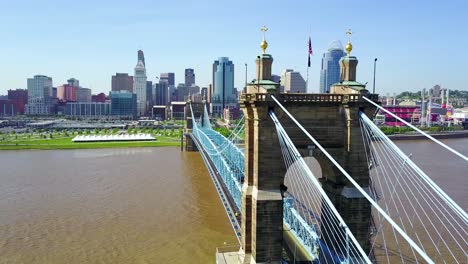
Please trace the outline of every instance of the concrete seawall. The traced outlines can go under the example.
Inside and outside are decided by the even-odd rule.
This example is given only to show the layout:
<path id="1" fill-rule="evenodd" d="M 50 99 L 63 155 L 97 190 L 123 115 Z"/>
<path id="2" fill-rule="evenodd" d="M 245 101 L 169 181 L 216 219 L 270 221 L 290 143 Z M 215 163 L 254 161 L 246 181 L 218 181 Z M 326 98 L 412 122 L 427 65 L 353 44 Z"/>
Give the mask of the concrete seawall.
<path id="1" fill-rule="evenodd" d="M 442 132 L 432 133 L 428 134 L 437 139 L 461 138 L 468 138 L 468 130 L 464 130 L 462 131 Z M 423 135 L 418 133 L 416 134 L 397 134 L 387 135 L 390 139 L 395 140 L 412 140 L 421 139 L 425 139 L 427 138 Z"/>

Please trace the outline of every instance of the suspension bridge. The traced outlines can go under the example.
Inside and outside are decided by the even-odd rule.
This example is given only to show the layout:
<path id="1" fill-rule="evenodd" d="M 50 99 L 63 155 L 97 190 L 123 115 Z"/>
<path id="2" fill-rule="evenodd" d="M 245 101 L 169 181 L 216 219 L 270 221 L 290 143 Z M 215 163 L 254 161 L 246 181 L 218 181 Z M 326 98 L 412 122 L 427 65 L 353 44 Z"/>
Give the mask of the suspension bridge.
<path id="1" fill-rule="evenodd" d="M 363 85 L 355 81 L 357 60 L 348 50 L 348 56 L 340 60 L 342 81 L 332 87 L 330 94 L 299 94 L 279 93 L 279 84 L 271 81 L 272 55 L 266 54 L 257 57 L 258 80 L 248 84 L 240 99 L 243 115 L 229 136 L 225 137 L 212 129 L 206 103 L 186 103 L 186 149 L 199 151 L 207 167 L 239 242 L 239 247 L 217 250 L 217 263 L 453 263 L 468 263 L 468 214 L 371 121 L 377 111 L 387 111 L 378 104 L 378 96 L 367 91 Z M 468 158 L 398 117 L 393 116 L 449 151 L 468 167 Z"/>
<path id="2" fill-rule="evenodd" d="M 271 98 L 281 113 L 269 110 L 268 115 L 275 127 L 274 131 L 268 132 L 276 135 L 282 157 L 278 162 L 283 162 L 285 167 L 284 185 L 278 185 L 278 191 L 282 196 L 283 230 L 288 230 L 296 244 L 304 251 L 299 259 L 320 263 L 466 263 L 466 240 L 468 219 L 465 211 L 446 194 L 384 134 L 380 130 L 364 112 L 359 111 L 359 123 L 365 158 L 370 177 L 368 187 L 362 187 L 333 157 L 288 111 L 274 95 L 259 94 L 255 97 Z M 204 108 L 197 118 L 193 110 L 193 104 L 187 104 L 190 111 L 191 133 L 187 135 L 200 152 L 206 164 L 238 239 L 242 243 L 241 219 L 243 186 L 245 182 L 245 124 L 249 122 L 243 117 L 231 131 L 230 137 L 225 137 L 212 129 L 205 104 L 197 108 Z M 309 150 L 317 152 L 329 159 L 355 189 L 344 187 L 341 193 L 352 198 L 364 197 L 371 206 L 374 211 L 364 223 L 366 236 L 364 243 L 358 241 L 322 185 L 325 179 L 315 176 L 302 151 L 297 148 L 277 115 L 288 117 L 310 140 Z M 308 95 L 311 101 L 331 99 L 331 95 Z M 374 103 L 366 97 L 356 96 L 353 100 L 362 103 Z M 306 95 L 279 95 L 284 100 L 289 100 L 304 96 Z M 240 261 L 243 253 L 234 254 L 236 261 Z M 466 157 L 452 149 L 454 153 L 466 161 Z"/>

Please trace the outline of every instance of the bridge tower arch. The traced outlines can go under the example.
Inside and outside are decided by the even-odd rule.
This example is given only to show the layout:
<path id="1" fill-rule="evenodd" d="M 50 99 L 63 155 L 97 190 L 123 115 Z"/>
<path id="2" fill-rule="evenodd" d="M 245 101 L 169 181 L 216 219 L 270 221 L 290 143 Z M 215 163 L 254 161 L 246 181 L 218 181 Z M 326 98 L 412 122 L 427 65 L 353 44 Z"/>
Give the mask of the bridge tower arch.
<path id="1" fill-rule="evenodd" d="M 241 224 L 242 242 L 241 255 L 245 256 L 243 263 L 281 263 L 283 240 L 283 202 L 284 180 L 287 170 L 283 161 L 282 153 L 274 123 L 268 115 L 269 111 L 274 111 L 279 120 L 298 149 L 307 157 L 312 143 L 282 110 L 275 103 L 272 98 L 273 95 L 364 189 L 370 188 L 369 171 L 359 120 L 359 112 L 362 111 L 371 117 L 377 109 L 362 99 L 363 95 L 376 101 L 378 96 L 369 94 L 364 85 L 355 81 L 357 61 L 356 57 L 350 55 L 350 50 L 347 55 L 340 60 L 341 82 L 331 86 L 331 94 L 298 94 L 280 93 L 279 84 L 271 81 L 271 69 L 273 57 L 265 53 L 257 57 L 256 62 L 258 79 L 248 84 L 241 98 L 241 105 L 245 118 L 245 178 L 242 189 Z M 315 149 L 311 154 L 321 164 L 323 176 L 321 182 L 324 189 L 356 238 L 366 252 L 370 250 L 369 236 L 371 219 L 371 208 L 369 203 L 319 150 Z"/>

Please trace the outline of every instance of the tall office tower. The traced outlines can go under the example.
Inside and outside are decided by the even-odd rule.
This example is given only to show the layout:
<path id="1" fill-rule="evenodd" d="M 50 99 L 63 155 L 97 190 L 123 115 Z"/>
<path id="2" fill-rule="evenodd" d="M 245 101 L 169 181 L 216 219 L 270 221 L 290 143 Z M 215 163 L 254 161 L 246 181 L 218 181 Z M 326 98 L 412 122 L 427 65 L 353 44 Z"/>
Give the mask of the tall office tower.
<path id="1" fill-rule="evenodd" d="M 207 100 L 208 92 L 208 88 L 206 87 L 202 87 L 200 92 L 202 99 L 203 100 Z"/>
<path id="2" fill-rule="evenodd" d="M 67 80 L 67 84 L 71 86 L 78 87 L 79 87 L 79 80 L 78 80 L 74 78 L 71 78 Z"/>
<path id="3" fill-rule="evenodd" d="M 431 94 L 435 97 L 440 97 L 441 95 L 441 86 L 439 85 L 434 85 L 432 89 L 433 94 Z"/>
<path id="4" fill-rule="evenodd" d="M 36 75 L 32 78 L 27 78 L 28 98 L 28 103 L 26 106 L 26 114 L 35 115 L 46 115 L 50 114 L 51 110 L 52 83 L 52 78 L 42 75 Z"/>
<path id="5" fill-rule="evenodd" d="M 154 103 L 153 98 L 153 86 L 152 81 L 147 81 L 146 84 L 146 90 L 147 106 L 147 110 L 151 112 L 151 110 L 153 106 Z"/>
<path id="6" fill-rule="evenodd" d="M 120 91 L 124 90 L 126 91 L 133 92 L 133 85 L 134 79 L 133 81 L 133 76 L 129 76 L 128 73 L 116 73 L 116 75 L 113 75 L 112 78 L 111 90 L 114 91 Z"/>
<path id="7" fill-rule="evenodd" d="M 77 100 L 78 87 L 73 86 L 66 84 L 57 87 L 57 98 L 62 101 L 67 102 L 76 102 Z"/>
<path id="8" fill-rule="evenodd" d="M 165 80 L 167 82 L 168 86 L 174 86 L 175 84 L 175 74 L 173 73 L 161 73 L 160 76 L 160 81 Z"/>
<path id="9" fill-rule="evenodd" d="M 320 75 L 320 93 L 329 93 L 331 85 L 340 82 L 340 71 L 339 60 L 345 55 L 342 44 L 337 40 L 332 42 L 329 46 L 328 51 L 323 54 Z"/>
<path id="10" fill-rule="evenodd" d="M 189 87 L 195 84 L 195 74 L 193 69 L 189 68 L 185 69 L 185 86 Z"/>
<path id="11" fill-rule="evenodd" d="M 167 101 L 168 99 L 168 104 L 169 104 L 174 101 L 177 101 L 177 99 L 176 86 L 174 85 L 169 85 L 167 89 L 168 89 L 168 96 Z"/>
<path id="12" fill-rule="evenodd" d="M 280 83 L 281 79 L 281 76 L 273 74 L 272 73 L 271 80 L 272 81 L 278 83 Z"/>
<path id="13" fill-rule="evenodd" d="M 213 94 L 211 100 L 212 106 L 212 110 L 213 114 L 218 115 L 222 114 L 225 108 L 237 103 L 237 99 L 234 90 L 234 64 L 230 61 L 228 57 L 221 57 L 217 60 L 213 62 L 213 81 L 214 79 L 213 88 Z"/>
<path id="14" fill-rule="evenodd" d="M 134 86 L 133 92 L 136 93 L 137 97 L 137 114 L 138 116 L 142 116 L 146 114 L 147 106 L 146 86 L 147 81 L 146 70 L 142 60 L 138 60 L 138 62 L 134 70 L 134 83 L 133 88 Z"/>
<path id="15" fill-rule="evenodd" d="M 77 93 L 77 102 L 91 102 L 92 98 L 92 96 L 91 89 L 87 88 L 85 88 L 79 87 Z"/>
<path id="16" fill-rule="evenodd" d="M 285 87 L 283 88 L 285 93 L 306 93 L 306 83 L 304 79 L 299 72 L 294 71 L 291 69 L 287 69 L 282 72 L 281 81 L 281 86 Z"/>
<path id="17" fill-rule="evenodd" d="M 52 96 L 50 96 L 54 99 L 57 99 L 57 88 L 56 87 L 52 87 Z"/>
<path id="18" fill-rule="evenodd" d="M 280 85 L 280 93 L 283 93 L 284 91 L 284 87 L 281 82 L 282 82 L 281 77 L 281 76 L 273 74 L 272 73 L 271 80 L 272 81 L 276 83 L 279 83 Z"/>
<path id="19" fill-rule="evenodd" d="M 146 67 L 144 54 L 142 50 L 138 50 L 138 56 L 137 60 L 140 61 L 140 59 L 145 67 Z"/>
<path id="20" fill-rule="evenodd" d="M 162 82 L 160 79 L 160 82 L 153 85 L 154 89 L 154 99 L 155 105 L 162 106 L 162 105 L 166 106 L 168 103 L 168 93 L 169 91 L 167 82 L 163 80 Z"/>
<path id="21" fill-rule="evenodd" d="M 187 86 L 183 83 L 179 83 L 177 86 L 175 91 L 176 95 L 176 100 L 174 101 L 185 101 L 185 100 L 189 95 L 189 91 L 188 87 L 190 86 Z"/>
<path id="22" fill-rule="evenodd" d="M 208 85 L 207 94 L 207 102 L 211 104 L 211 101 L 213 93 L 213 85 L 211 84 Z"/>

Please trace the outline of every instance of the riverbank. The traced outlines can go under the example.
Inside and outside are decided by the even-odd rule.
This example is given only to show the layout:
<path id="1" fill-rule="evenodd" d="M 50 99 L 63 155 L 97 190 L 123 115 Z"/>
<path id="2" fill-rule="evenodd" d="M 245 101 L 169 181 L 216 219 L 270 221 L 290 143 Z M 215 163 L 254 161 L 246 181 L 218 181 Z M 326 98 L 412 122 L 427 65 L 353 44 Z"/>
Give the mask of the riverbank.
<path id="1" fill-rule="evenodd" d="M 437 139 L 441 139 L 460 138 L 468 138 L 468 130 L 465 130 L 461 131 L 454 131 L 438 132 L 428 133 L 428 134 Z M 387 135 L 390 139 L 395 140 L 412 140 L 423 139 L 427 139 L 427 137 L 417 132 L 413 133 L 395 134 Z"/>
<path id="2" fill-rule="evenodd" d="M 0 150 L 10 150 L 33 149 L 41 150 L 62 149 L 88 149 L 111 148 L 151 147 L 180 146 L 180 133 L 151 134 L 157 139 L 154 141 L 108 142 L 73 142 L 72 139 L 76 136 L 75 132 L 71 135 L 67 133 L 60 133 L 54 132 L 49 134 L 39 133 L 15 134 L 4 134 L 0 136 Z M 102 135 L 106 133 L 89 133 L 92 135 Z"/>
<path id="3" fill-rule="evenodd" d="M 70 143 L 45 142 L 43 143 L 29 143 L 21 144 L 23 143 L 7 144 L 0 144 L 0 150 L 8 150 L 35 149 L 39 150 L 62 149 L 88 149 L 111 148 L 118 148 L 141 147 L 157 147 L 176 146 L 180 146 L 180 142 L 170 141 L 151 141 L 119 142 L 104 142 L 82 143 L 73 143 L 70 138 Z"/>

